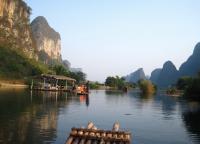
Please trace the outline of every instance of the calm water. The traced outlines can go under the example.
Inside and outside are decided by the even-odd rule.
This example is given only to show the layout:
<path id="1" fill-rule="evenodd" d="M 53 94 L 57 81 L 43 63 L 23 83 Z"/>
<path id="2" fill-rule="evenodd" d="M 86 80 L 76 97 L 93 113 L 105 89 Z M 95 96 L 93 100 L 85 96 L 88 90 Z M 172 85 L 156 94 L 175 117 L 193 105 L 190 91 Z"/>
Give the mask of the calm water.
<path id="1" fill-rule="evenodd" d="M 71 127 L 78 127 L 87 125 L 88 121 L 93 121 L 99 128 L 110 129 L 115 121 L 119 121 L 123 129 L 132 131 L 133 137 L 133 144 L 195 144 L 200 143 L 200 104 L 193 102 L 187 102 L 181 99 L 162 95 L 150 96 L 152 97 L 142 96 L 135 92 L 123 93 L 100 91 L 91 91 L 89 97 L 81 96 L 71 96 L 66 94 L 50 93 L 38 93 L 26 91 L 12 90 L 0 90 L 0 143 L 47 143 L 64 143 L 70 131 Z"/>

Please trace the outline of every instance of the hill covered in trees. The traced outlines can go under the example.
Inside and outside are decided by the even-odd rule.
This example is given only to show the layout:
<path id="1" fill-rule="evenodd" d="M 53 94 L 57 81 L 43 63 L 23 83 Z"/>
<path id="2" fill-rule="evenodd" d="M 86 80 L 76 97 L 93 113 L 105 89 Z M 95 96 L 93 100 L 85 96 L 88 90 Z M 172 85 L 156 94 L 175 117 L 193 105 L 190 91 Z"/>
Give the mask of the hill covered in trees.
<path id="1" fill-rule="evenodd" d="M 79 82 L 85 80 L 86 75 L 82 72 L 71 72 L 64 62 L 62 62 L 61 53 L 61 41 L 60 34 L 50 27 L 47 21 L 44 17 L 37 17 L 30 25 L 30 20 L 31 8 L 22 0 L 16 0 L 10 1 L 4 0 L 0 0 L 0 80 L 4 79 L 22 79 L 30 77 L 44 73 L 51 74 L 60 74 L 74 78 Z"/>

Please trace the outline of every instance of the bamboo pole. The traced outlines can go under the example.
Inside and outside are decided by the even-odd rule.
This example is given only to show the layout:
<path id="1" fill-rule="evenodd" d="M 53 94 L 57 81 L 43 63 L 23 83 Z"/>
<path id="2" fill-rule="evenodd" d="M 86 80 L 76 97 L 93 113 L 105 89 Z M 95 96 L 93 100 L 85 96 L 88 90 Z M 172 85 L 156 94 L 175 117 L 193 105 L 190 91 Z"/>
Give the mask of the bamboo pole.
<path id="1" fill-rule="evenodd" d="M 112 131 L 116 131 L 115 132 L 119 131 L 120 125 L 118 122 L 115 122 L 113 126 Z M 106 135 L 108 136 L 106 137 L 113 138 L 117 138 L 117 134 L 113 134 L 112 136 L 112 133 L 110 133 Z M 110 144 L 110 141 L 107 141 L 106 144 Z"/>
<path id="2" fill-rule="evenodd" d="M 100 144 L 105 144 L 105 141 L 102 139 L 101 138 Z"/>
<path id="3" fill-rule="evenodd" d="M 67 139 L 66 144 L 72 144 L 73 140 L 74 140 L 73 136 L 71 136 Z M 72 134 L 76 134 L 77 132 L 78 131 L 74 130 L 70 133 Z"/>
<path id="4" fill-rule="evenodd" d="M 81 139 L 80 143 L 78 144 L 84 144 L 85 143 L 85 139 Z"/>
<path id="5" fill-rule="evenodd" d="M 97 130 L 97 129 L 93 123 L 91 122 L 90 121 L 88 125 L 89 127 L 89 128 L 93 130 Z M 86 144 L 91 144 L 92 142 L 92 140 L 88 139 L 90 140 L 87 140 Z M 95 133 L 94 132 L 90 132 L 89 135 L 91 136 L 95 136 Z M 94 139 L 93 143 L 97 143 L 96 139 L 95 141 Z"/>
<path id="6" fill-rule="evenodd" d="M 91 144 L 91 140 L 87 140 L 86 144 Z"/>
<path id="7" fill-rule="evenodd" d="M 98 144 L 98 141 L 95 140 L 91 143 L 94 144 Z"/>
<path id="8" fill-rule="evenodd" d="M 108 131 L 102 130 L 97 129 L 93 123 L 91 122 L 89 122 L 87 126 L 87 128 L 72 128 L 72 130 L 68 139 L 66 143 L 67 144 L 98 144 L 96 143 L 105 144 L 117 144 L 115 143 L 124 144 L 130 144 L 130 142 L 131 136 L 129 132 L 118 131 L 120 130 L 120 124 L 117 122 L 114 123 L 112 130 Z"/>
<path id="9" fill-rule="evenodd" d="M 73 140 L 73 137 L 70 136 L 67 140 L 66 144 L 71 144 Z"/>
<path id="10" fill-rule="evenodd" d="M 95 127 L 93 123 L 94 122 L 89 122 L 87 126 L 87 129 L 93 129 L 91 128 Z M 81 139 L 80 143 L 78 144 L 84 144 L 86 140 L 87 139 Z M 86 131 L 85 135 L 89 135 L 88 131 L 87 133 Z M 91 141 L 87 141 L 88 144 L 92 142 Z"/>
<path id="11" fill-rule="evenodd" d="M 80 140 L 79 138 L 76 138 L 73 142 L 72 144 L 78 144 Z"/>

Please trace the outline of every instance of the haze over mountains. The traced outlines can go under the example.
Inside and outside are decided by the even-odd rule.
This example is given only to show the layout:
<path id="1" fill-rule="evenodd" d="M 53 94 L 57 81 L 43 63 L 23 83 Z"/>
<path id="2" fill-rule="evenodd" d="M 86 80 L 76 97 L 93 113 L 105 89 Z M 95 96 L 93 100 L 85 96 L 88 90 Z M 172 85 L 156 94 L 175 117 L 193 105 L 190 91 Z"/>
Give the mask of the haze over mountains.
<path id="1" fill-rule="evenodd" d="M 160 75 L 162 69 L 160 68 L 158 68 L 154 70 L 151 72 L 151 75 L 150 80 L 154 83 L 156 83 L 157 82 Z"/>
<path id="2" fill-rule="evenodd" d="M 179 70 L 177 70 L 174 64 L 170 61 L 165 62 L 162 68 L 156 68 L 156 69 L 152 71 L 151 75 L 150 80 L 159 87 L 162 88 L 164 88 L 175 85 L 178 79 L 179 78 L 185 76 L 196 76 L 200 70 L 200 43 L 198 43 L 195 47 L 192 55 L 181 65 Z M 127 76 L 126 79 L 128 82 L 132 82 L 136 83 L 138 80 L 142 79 L 146 79 L 143 69 L 140 69 L 136 71 Z"/>
<path id="3" fill-rule="evenodd" d="M 80 68 L 71 68 L 71 64 L 67 61 L 63 61 L 61 55 L 61 35 L 57 32 L 50 26 L 45 18 L 40 16 L 33 20 L 30 25 L 30 19 L 31 9 L 24 1 L 20 0 L 10 1 L 5 0 L 1 0 L 0 7 L 0 43 L 2 47 L 8 47 L 15 50 L 15 51 L 20 52 L 27 56 L 27 57 L 42 61 L 44 63 L 50 65 L 56 61 L 62 64 L 67 68 L 71 69 L 73 71 L 80 71 Z M 195 76 L 200 70 L 200 42 L 195 47 L 193 53 L 181 66 L 179 70 L 174 66 L 173 62 L 169 61 L 163 64 L 163 68 L 156 68 L 151 74 L 150 80 L 154 83 L 161 87 L 167 87 L 175 84 L 178 78 L 184 76 Z M 134 83 L 141 79 L 147 79 L 145 75 L 144 70 L 141 68 L 136 71 L 130 74 L 126 78 L 126 80 Z M 4 64 L 2 61 L 2 65 Z"/>
<path id="4" fill-rule="evenodd" d="M 171 61 L 168 61 L 164 63 L 163 67 L 160 72 L 158 76 L 156 81 L 154 82 L 157 86 L 162 87 L 167 87 L 171 85 L 171 84 L 175 84 L 178 77 L 178 72 L 175 66 Z"/>
<path id="5" fill-rule="evenodd" d="M 127 76 L 126 77 L 126 81 L 133 83 L 137 83 L 138 81 L 142 79 L 146 79 L 145 74 L 143 68 L 139 68 L 139 69 L 132 73 Z"/>

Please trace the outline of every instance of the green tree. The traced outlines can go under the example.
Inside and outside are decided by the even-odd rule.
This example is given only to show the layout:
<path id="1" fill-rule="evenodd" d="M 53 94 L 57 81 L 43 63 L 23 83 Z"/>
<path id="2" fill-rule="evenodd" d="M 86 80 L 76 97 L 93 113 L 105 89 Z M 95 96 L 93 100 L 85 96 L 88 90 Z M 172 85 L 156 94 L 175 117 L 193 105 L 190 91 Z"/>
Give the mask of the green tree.
<path id="1" fill-rule="evenodd" d="M 106 86 L 115 87 L 117 86 L 116 80 L 115 77 L 108 76 L 110 77 L 107 77 L 105 82 Z"/>
<path id="2" fill-rule="evenodd" d="M 63 75 L 67 76 L 68 75 L 68 71 L 61 65 L 55 65 L 53 68 L 54 72 L 55 70 L 56 75 Z"/>
<path id="3" fill-rule="evenodd" d="M 68 76 L 73 78 L 76 79 L 77 83 L 85 82 L 86 80 L 86 74 L 80 71 L 78 72 L 69 72 Z"/>
<path id="4" fill-rule="evenodd" d="M 188 85 L 192 82 L 192 78 L 190 77 L 183 77 L 179 78 L 176 85 L 177 89 L 182 90 L 186 89 Z"/>
<path id="5" fill-rule="evenodd" d="M 38 75 L 44 73 L 48 73 L 49 71 L 48 67 L 45 65 L 34 59 L 31 59 L 29 58 L 24 54 L 20 51 L 15 50 L 10 48 L 6 46 L 0 46 L 0 77 L 7 79 L 14 79 L 12 78 L 20 79 L 26 77 Z"/>
<path id="6" fill-rule="evenodd" d="M 89 85 L 90 89 L 99 89 L 99 88 L 101 84 L 97 82 L 90 82 Z"/>
<path id="7" fill-rule="evenodd" d="M 106 78 L 105 83 L 106 86 L 109 86 L 116 89 L 120 90 L 124 90 L 128 88 L 133 88 L 134 86 L 134 85 L 127 82 L 126 82 L 124 77 L 115 76 L 115 77 L 110 76 Z"/>
<path id="8" fill-rule="evenodd" d="M 200 99 L 200 77 L 196 77 L 198 78 L 193 78 L 191 82 L 190 80 L 190 82 L 185 89 L 184 95 L 187 97 L 191 98 Z"/>
<path id="9" fill-rule="evenodd" d="M 55 65 L 53 68 L 54 72 L 55 70 L 56 75 L 62 75 L 76 79 L 77 83 L 85 82 L 86 80 L 86 74 L 82 72 L 72 72 L 68 70 L 62 65 Z"/>

